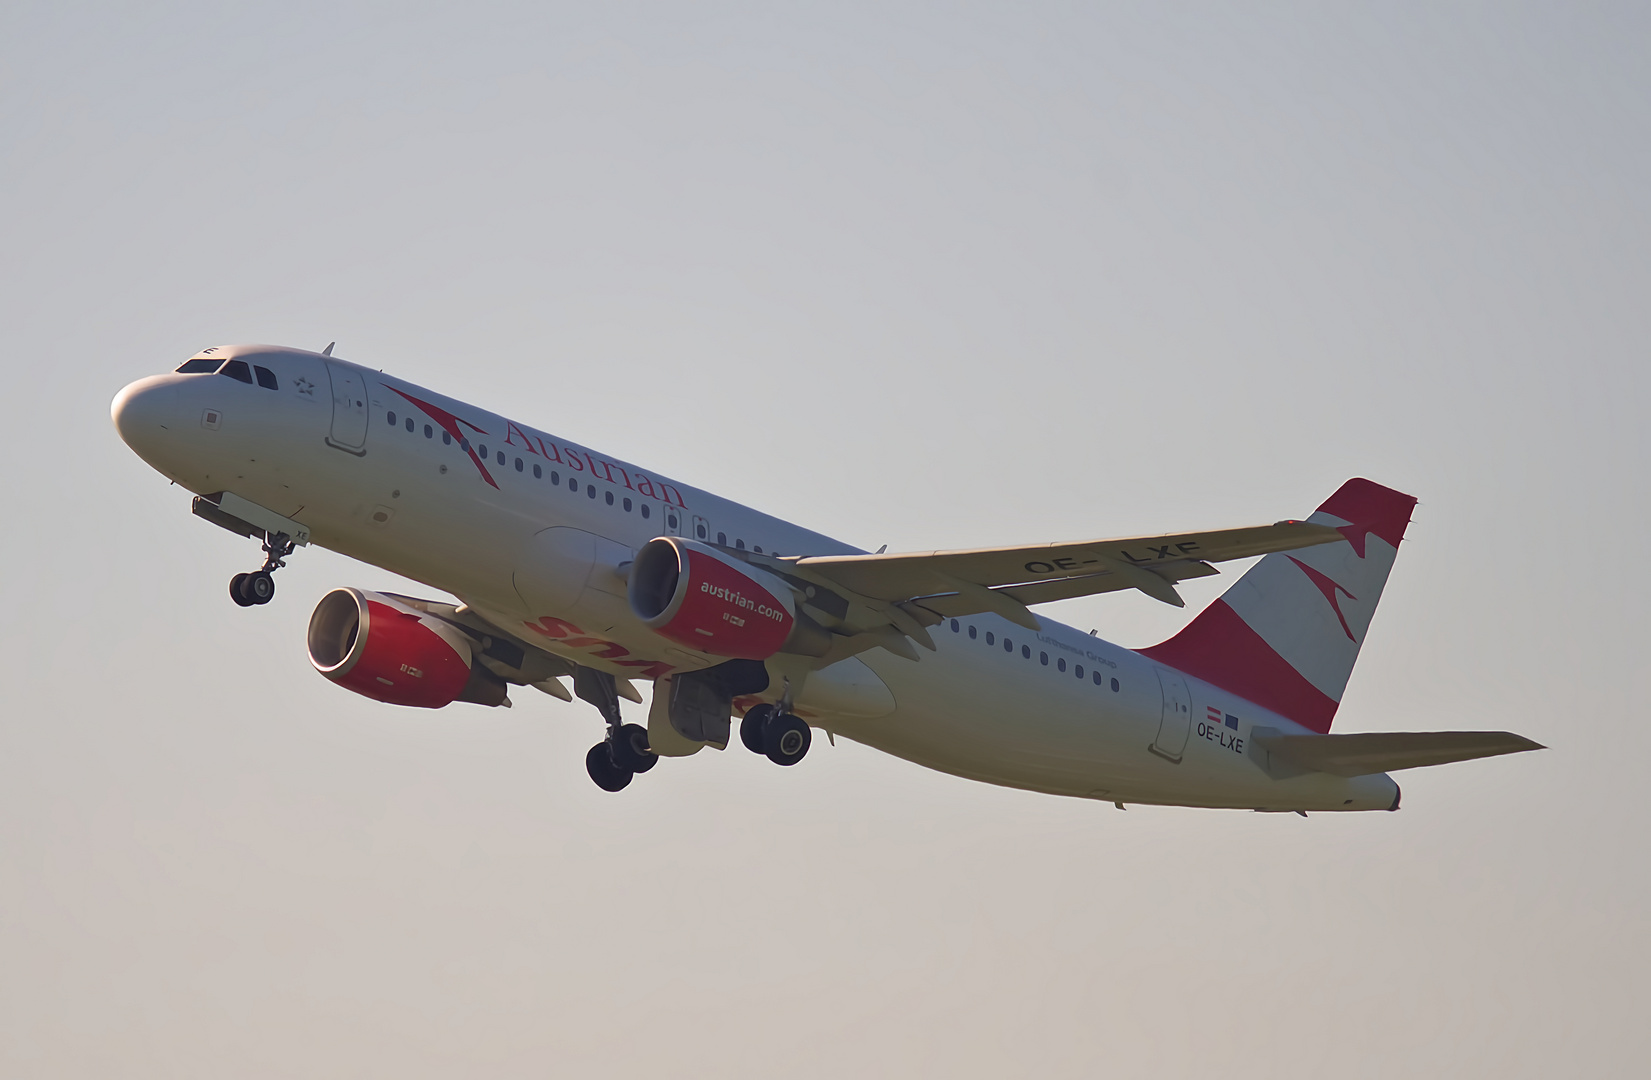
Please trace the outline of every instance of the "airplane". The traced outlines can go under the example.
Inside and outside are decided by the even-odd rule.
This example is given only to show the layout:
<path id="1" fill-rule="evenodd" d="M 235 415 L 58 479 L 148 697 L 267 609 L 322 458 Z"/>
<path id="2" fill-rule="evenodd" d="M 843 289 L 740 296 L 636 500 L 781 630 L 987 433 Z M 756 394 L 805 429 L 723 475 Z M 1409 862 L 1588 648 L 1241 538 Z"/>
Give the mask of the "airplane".
<path id="1" fill-rule="evenodd" d="M 307 625 L 308 659 L 321 676 L 360 695 L 399 707 L 506 706 L 519 685 L 594 706 L 607 730 L 585 757 L 588 776 L 605 791 L 620 791 L 664 757 L 683 758 L 733 741 L 783 767 L 803 761 L 818 729 L 952 775 L 1009 787 L 1102 801 L 1280 812 L 1397 810 L 1401 793 L 1391 771 L 1543 748 L 1511 732 L 1329 732 L 1417 500 L 1366 479 L 1349 479 L 1307 518 L 1222 530 L 966 550 L 870 553 L 528 425 L 323 352 L 260 344 L 204 348 L 172 371 L 135 380 L 113 399 L 111 417 L 123 441 L 155 470 L 194 494 L 193 514 L 262 545 L 263 565 L 231 579 L 230 598 L 244 608 L 270 603 L 285 560 L 313 543 L 422 583 L 452 601 L 341 587 L 322 596 Z M 1214 563 L 1261 558 L 1177 634 L 1149 648 L 1126 649 L 1034 613 L 1039 603 L 1129 589 L 1183 607 L 1176 583 L 1219 573 Z M 645 724 L 624 720 L 620 700 L 643 704 L 637 681 L 653 686 Z"/>

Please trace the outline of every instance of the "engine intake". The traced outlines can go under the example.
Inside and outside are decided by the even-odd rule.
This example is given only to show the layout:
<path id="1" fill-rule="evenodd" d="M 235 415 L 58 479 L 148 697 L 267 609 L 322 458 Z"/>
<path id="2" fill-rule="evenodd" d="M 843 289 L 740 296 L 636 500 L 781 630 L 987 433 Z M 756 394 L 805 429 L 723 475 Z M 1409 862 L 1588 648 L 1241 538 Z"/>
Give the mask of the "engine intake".
<path id="1" fill-rule="evenodd" d="M 424 708 L 440 708 L 467 696 L 467 684 L 472 683 L 472 651 L 467 637 L 449 624 L 383 595 L 352 588 L 341 588 L 324 595 L 312 614 L 307 633 L 308 658 L 319 673 L 341 686 L 380 702 Z"/>
<path id="2" fill-rule="evenodd" d="M 645 625 L 678 644 L 717 656 L 763 661 L 779 652 L 798 626 L 792 591 L 781 579 L 695 541 L 663 536 L 643 545 L 632 565 L 627 591 L 632 611 Z"/>

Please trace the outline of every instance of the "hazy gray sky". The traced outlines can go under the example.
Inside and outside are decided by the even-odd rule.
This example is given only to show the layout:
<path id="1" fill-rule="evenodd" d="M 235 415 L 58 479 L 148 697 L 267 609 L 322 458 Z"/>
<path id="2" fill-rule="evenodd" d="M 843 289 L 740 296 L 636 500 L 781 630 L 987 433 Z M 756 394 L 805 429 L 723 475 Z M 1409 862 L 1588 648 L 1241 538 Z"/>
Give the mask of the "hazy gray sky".
<path id="1" fill-rule="evenodd" d="M 1651 336 L 1651 20 L 1640 5 L 956 5 L 38 4 L 0 5 L 0 306 L 6 391 L 0 734 L 0 1074 L 9 1077 L 1077 1076 L 1286 1077 L 1638 1075 L 1646 1058 L 1647 751 L 1647 341 Z M 188 500 L 124 448 L 107 419 L 118 387 L 217 342 L 320 346 L 870 547 L 929 548 L 1232 526 L 1304 515 L 1349 475 L 1365 475 L 1422 499 L 1335 730 L 1509 728 L 1552 746 L 1546 753 L 1405 773 L 1402 813 L 1301 817 L 1095 804 L 987 788 L 840 743 L 785 771 L 738 750 L 666 763 L 615 798 L 583 775 L 597 714 L 522 690 L 514 710 L 401 711 L 341 692 L 308 669 L 301 636 L 313 602 L 333 585 L 395 586 L 388 574 L 315 549 L 299 554 L 270 608 L 235 609 L 224 585 L 256 548 L 188 515 Z M 1052 614 L 1130 646 L 1158 641 L 1188 616 L 1131 594 L 1057 604 Z M 1196 609 L 1234 580 L 1231 573 L 1186 587 Z"/>

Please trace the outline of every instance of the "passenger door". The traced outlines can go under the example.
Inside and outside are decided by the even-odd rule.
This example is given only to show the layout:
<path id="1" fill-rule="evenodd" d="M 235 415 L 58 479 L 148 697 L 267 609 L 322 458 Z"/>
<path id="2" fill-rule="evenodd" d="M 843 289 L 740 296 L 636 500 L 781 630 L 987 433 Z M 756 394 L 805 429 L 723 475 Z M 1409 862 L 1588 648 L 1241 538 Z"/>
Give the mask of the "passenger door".
<path id="1" fill-rule="evenodd" d="M 368 422 L 367 397 L 364 379 L 358 372 L 342 365 L 329 362 L 327 366 L 333 396 L 333 414 L 330 434 L 327 439 L 328 444 L 358 456 L 364 455 Z"/>

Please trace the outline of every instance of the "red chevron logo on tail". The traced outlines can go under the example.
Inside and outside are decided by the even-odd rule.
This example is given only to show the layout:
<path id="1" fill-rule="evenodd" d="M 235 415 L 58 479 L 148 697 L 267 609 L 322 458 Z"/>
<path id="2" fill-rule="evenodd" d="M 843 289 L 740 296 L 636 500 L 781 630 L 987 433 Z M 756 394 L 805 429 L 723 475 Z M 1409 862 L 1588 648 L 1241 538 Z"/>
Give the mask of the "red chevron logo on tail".
<path id="1" fill-rule="evenodd" d="M 1336 595 L 1337 591 L 1349 599 L 1357 599 L 1347 590 L 1322 573 L 1292 556 L 1286 556 L 1304 572 L 1312 583 L 1322 592 L 1333 608 L 1349 640 L 1357 643 L 1357 639 L 1353 634 L 1341 609 Z"/>

